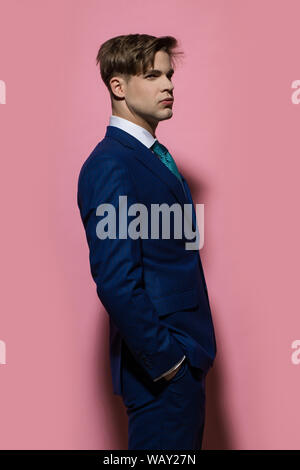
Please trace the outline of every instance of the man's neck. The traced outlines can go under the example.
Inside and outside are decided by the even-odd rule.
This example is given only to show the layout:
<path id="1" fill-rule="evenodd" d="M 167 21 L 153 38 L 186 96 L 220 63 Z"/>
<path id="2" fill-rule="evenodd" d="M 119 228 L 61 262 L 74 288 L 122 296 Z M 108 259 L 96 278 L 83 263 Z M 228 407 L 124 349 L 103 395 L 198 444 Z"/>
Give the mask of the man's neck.
<path id="1" fill-rule="evenodd" d="M 152 126 L 146 121 L 142 119 L 136 119 L 136 117 L 134 116 L 128 115 L 130 116 L 120 114 L 113 110 L 112 113 L 113 116 L 116 116 L 121 118 L 126 119 L 131 122 L 140 126 L 147 130 L 154 138 L 156 138 L 155 134 L 155 130 L 156 128 L 158 123 L 154 124 Z"/>

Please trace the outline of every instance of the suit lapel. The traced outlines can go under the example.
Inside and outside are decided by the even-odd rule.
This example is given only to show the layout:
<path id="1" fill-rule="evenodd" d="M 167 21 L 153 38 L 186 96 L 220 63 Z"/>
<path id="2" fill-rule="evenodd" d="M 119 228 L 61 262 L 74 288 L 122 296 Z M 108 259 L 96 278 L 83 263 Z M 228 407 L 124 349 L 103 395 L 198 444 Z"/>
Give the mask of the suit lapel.
<path id="1" fill-rule="evenodd" d="M 179 180 L 159 158 L 149 149 L 137 139 L 130 134 L 115 126 L 107 126 L 106 134 L 105 137 L 109 137 L 114 139 L 133 150 L 133 156 L 137 159 L 153 173 L 158 178 L 166 185 L 167 185 L 181 205 L 182 204 L 192 203 L 192 220 L 193 230 L 195 230 L 196 218 L 195 211 L 190 191 L 186 181 L 182 175 L 183 184 L 186 191 L 186 196 Z"/>
<path id="2" fill-rule="evenodd" d="M 187 182 L 183 176 L 184 175 L 181 175 L 183 180 L 184 187 L 187 195 L 188 201 L 192 206 L 192 228 L 194 232 L 196 229 L 196 215 L 194 206 L 191 193 L 188 185 Z"/>

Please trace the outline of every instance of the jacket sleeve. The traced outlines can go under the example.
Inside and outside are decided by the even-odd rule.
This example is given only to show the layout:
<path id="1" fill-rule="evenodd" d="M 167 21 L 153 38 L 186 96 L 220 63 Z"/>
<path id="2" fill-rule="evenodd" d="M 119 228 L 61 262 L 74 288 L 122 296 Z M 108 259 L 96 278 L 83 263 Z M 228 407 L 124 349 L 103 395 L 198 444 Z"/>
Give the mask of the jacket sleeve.
<path id="1" fill-rule="evenodd" d="M 153 305 L 144 287 L 143 276 L 142 247 L 140 238 L 134 239 L 128 235 L 122 239 L 119 235 L 119 215 L 121 208 L 119 201 L 119 196 L 127 196 L 127 209 L 133 204 L 138 202 L 133 179 L 122 157 L 102 156 L 80 171 L 78 183 L 77 201 L 89 248 L 89 257 L 91 273 L 96 285 L 97 294 L 101 302 L 113 321 L 127 345 L 137 360 L 153 380 L 157 380 L 175 366 L 183 357 L 183 351 L 166 326 L 160 323 L 158 314 Z M 100 239 L 97 234 L 97 225 L 103 217 L 96 214 L 97 209 L 100 204 L 111 204 L 115 209 L 115 224 L 116 238 L 108 238 Z M 132 216 L 127 215 L 127 221 L 126 232 Z M 105 218 L 108 213 L 102 213 Z"/>

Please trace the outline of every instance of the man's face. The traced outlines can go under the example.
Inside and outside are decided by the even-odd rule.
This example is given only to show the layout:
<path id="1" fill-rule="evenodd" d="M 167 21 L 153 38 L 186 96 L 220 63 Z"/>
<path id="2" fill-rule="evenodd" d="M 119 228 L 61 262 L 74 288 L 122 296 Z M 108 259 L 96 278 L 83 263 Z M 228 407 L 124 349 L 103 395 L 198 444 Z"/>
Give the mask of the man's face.
<path id="1" fill-rule="evenodd" d="M 161 50 L 156 52 L 154 59 L 154 70 L 150 69 L 144 74 L 131 76 L 129 81 L 125 87 L 125 101 L 129 111 L 139 124 L 142 119 L 150 124 L 156 125 L 159 121 L 171 118 L 173 114 L 172 107 L 174 102 L 170 101 L 167 103 L 161 100 L 168 98 L 173 98 L 173 91 L 174 87 L 171 80 L 173 73 L 169 54 Z"/>

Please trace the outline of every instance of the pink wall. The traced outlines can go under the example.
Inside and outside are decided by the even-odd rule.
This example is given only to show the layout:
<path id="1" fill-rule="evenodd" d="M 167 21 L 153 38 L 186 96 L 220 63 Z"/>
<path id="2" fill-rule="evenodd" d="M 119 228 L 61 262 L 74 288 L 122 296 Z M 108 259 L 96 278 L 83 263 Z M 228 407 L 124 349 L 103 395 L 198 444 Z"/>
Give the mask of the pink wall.
<path id="1" fill-rule="evenodd" d="M 218 345 L 218 357 L 207 379 L 207 412 L 204 449 L 300 449 L 299 420 L 300 357 L 296 354 L 292 362 L 292 342 L 300 338 L 299 299 L 299 141 L 300 97 L 292 100 L 292 82 L 300 79 L 299 59 L 299 0 L 240 0 L 117 1 L 110 4 L 97 0 L 0 0 L 0 79 L 6 84 L 6 104 L 0 104 L 1 160 L 0 180 L 2 225 L 0 251 L 1 269 L 0 338 L 6 345 L 6 364 L 0 364 L 0 449 L 127 449 L 127 416 L 120 397 L 112 395 L 108 344 L 108 318 L 97 298 L 95 286 L 90 276 L 87 246 L 76 203 L 77 176 L 82 163 L 104 135 L 111 110 L 107 93 L 94 62 L 100 43 L 118 34 L 141 33 L 177 36 L 186 56 L 178 65 L 174 78 L 174 117 L 158 126 L 158 139 L 167 146 L 190 184 L 195 202 L 205 204 L 205 243 L 201 252 L 211 303 Z"/>

